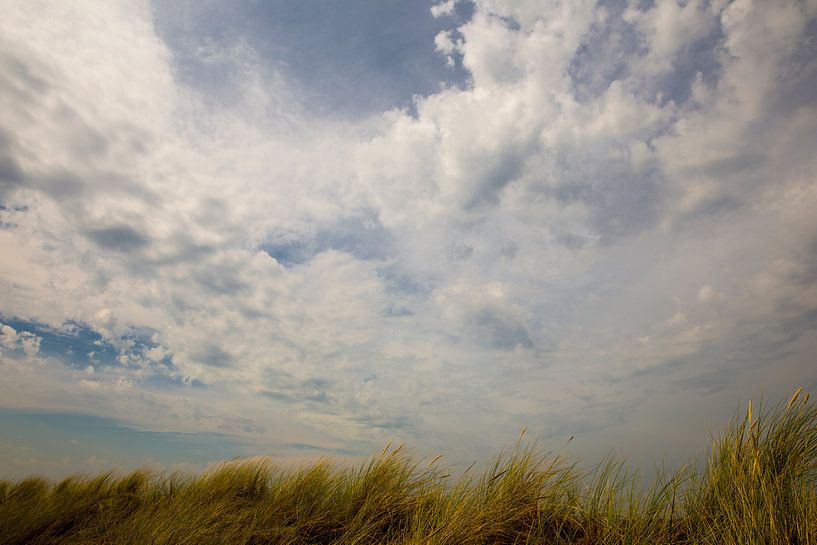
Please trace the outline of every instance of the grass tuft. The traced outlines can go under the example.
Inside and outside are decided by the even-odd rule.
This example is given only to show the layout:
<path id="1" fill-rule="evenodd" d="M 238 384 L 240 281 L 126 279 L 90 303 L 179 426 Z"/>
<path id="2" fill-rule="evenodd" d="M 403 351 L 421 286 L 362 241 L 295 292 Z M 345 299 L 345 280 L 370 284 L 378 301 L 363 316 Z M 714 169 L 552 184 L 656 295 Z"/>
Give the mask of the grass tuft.
<path id="1" fill-rule="evenodd" d="M 769 407 L 751 405 L 716 438 L 706 457 L 672 472 L 663 472 L 648 485 L 622 461 L 609 457 L 586 473 L 561 456 L 541 452 L 536 445 L 523 443 L 524 430 L 510 452 L 500 453 L 481 475 L 468 471 L 453 479 L 438 455 L 429 463 L 414 461 L 401 446 L 388 447 L 359 467 L 335 467 L 328 458 L 301 469 L 281 469 L 268 459 L 226 462 L 198 476 L 137 471 L 124 475 L 70 476 L 56 483 L 34 476 L 16 482 L 0 481 L 0 545 L 23 544 L 345 544 L 449 545 L 596 544 L 817 544 L 817 408 L 799 388 L 786 403 Z"/>

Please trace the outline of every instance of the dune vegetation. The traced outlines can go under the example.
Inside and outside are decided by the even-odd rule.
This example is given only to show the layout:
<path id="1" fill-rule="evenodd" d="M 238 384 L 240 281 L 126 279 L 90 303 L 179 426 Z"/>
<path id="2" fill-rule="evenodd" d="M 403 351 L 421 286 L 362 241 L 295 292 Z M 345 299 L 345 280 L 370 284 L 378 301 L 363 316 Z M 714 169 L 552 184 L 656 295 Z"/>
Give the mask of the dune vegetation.
<path id="1" fill-rule="evenodd" d="M 143 469 L 126 475 L 70 476 L 57 483 L 33 476 L 16 482 L 0 481 L 0 544 L 417 544 L 680 544 L 684 543 L 753 544 L 817 544 L 817 406 L 800 390 L 785 404 L 741 412 L 721 435 L 714 437 L 707 455 L 646 485 L 624 462 L 609 458 L 589 471 L 581 471 L 578 464 L 520 441 L 478 475 L 470 469 L 454 477 L 440 459 L 415 461 L 401 448 L 388 448 L 359 467 L 339 467 L 326 460 L 298 469 L 277 467 L 272 460 L 229 461 L 202 475 L 164 474 Z"/>

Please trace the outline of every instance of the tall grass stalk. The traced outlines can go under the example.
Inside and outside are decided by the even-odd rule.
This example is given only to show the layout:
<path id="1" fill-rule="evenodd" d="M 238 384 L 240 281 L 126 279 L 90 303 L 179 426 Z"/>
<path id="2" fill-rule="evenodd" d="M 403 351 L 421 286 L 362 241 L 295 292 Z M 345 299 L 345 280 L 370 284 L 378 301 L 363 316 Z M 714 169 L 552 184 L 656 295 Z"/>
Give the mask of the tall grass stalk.
<path id="1" fill-rule="evenodd" d="M 713 440 L 707 456 L 671 472 L 662 472 L 648 485 L 622 461 L 609 457 L 588 472 L 562 456 L 546 453 L 521 438 L 508 453 L 502 453 L 481 473 L 451 477 L 452 469 L 437 457 L 429 463 L 413 460 L 402 447 L 388 448 L 358 467 L 337 467 L 328 458 L 299 469 L 282 469 L 268 459 L 227 462 L 201 475 L 163 474 L 143 469 L 126 475 L 70 476 L 56 483 L 34 476 L 16 482 L 0 481 L 0 544 L 396 544 L 400 545 L 537 544 L 817 544 L 817 407 L 799 389 L 788 403 L 770 407 L 752 405 Z"/>

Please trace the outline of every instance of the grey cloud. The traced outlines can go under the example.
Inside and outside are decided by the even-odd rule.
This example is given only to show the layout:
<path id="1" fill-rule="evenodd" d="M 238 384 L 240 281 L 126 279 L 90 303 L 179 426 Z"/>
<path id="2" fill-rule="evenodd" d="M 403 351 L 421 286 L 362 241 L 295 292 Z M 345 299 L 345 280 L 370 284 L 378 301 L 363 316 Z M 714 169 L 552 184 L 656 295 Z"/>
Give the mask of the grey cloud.
<path id="1" fill-rule="evenodd" d="M 530 138 L 523 142 L 503 142 L 500 150 L 471 158 L 477 170 L 470 174 L 462 204 L 464 210 L 470 212 L 479 212 L 490 206 L 495 205 L 499 202 L 503 190 L 509 185 L 518 179 L 525 171 L 525 164 L 527 160 L 537 149 L 537 138 Z"/>
<path id="2" fill-rule="evenodd" d="M 801 313 L 794 317 L 787 319 L 780 324 L 780 330 L 785 336 L 785 342 L 793 342 L 806 333 L 817 330 L 817 307 Z"/>
<path id="3" fill-rule="evenodd" d="M 324 404 L 331 401 L 331 395 L 328 390 L 333 386 L 333 381 L 323 378 L 311 378 L 302 381 L 298 386 L 302 399 L 315 403 Z"/>
<path id="4" fill-rule="evenodd" d="M 395 263 L 390 264 L 377 269 L 377 273 L 383 279 L 386 288 L 388 292 L 401 295 L 418 296 L 429 295 L 433 290 L 436 284 L 432 279 L 419 277 L 408 272 Z"/>
<path id="5" fill-rule="evenodd" d="M 126 252 L 142 248 L 149 242 L 148 238 L 130 226 L 97 227 L 88 220 L 98 208 L 98 199 L 115 195 L 153 205 L 161 200 L 142 180 L 134 179 L 123 163 L 145 154 L 144 141 L 150 138 L 144 131 L 122 120 L 111 126 L 96 124 L 91 117 L 79 113 L 71 97 L 66 95 L 60 85 L 63 74 L 44 64 L 40 58 L 24 48 L 13 52 L 7 50 L 0 53 L 0 98 L 14 105 L 14 115 L 6 121 L 8 128 L 0 129 L 0 199 L 4 200 L 12 190 L 23 187 L 41 192 L 53 199 L 67 220 L 101 248 Z M 60 161 L 51 163 L 49 156 L 30 139 L 20 141 L 14 136 L 16 127 L 24 134 L 23 127 L 40 127 L 52 132 L 71 162 Z M 20 165 L 21 156 L 38 166 L 29 172 Z M 39 140 L 39 133 L 35 131 L 33 135 Z"/>
<path id="6" fill-rule="evenodd" d="M 731 156 L 713 161 L 705 164 L 701 173 L 717 178 L 744 176 L 763 167 L 768 161 L 768 157 L 761 150 L 743 149 L 737 149 Z"/>
<path id="7" fill-rule="evenodd" d="M 641 387 L 665 389 L 675 392 L 695 392 L 702 395 L 708 395 L 728 388 L 737 378 L 736 370 L 729 367 L 726 363 L 723 347 L 712 345 L 706 345 L 688 354 L 671 358 L 655 366 L 639 370 L 622 377 L 617 377 L 610 380 L 610 384 L 637 384 Z"/>
<path id="8" fill-rule="evenodd" d="M 211 259 L 196 263 L 191 277 L 202 286 L 211 292 L 221 295 L 235 295 L 249 288 L 249 284 L 240 277 L 242 271 L 239 265 L 228 260 L 219 261 Z"/>
<path id="9" fill-rule="evenodd" d="M 672 382 L 673 387 L 677 390 L 685 392 L 694 392 L 700 395 L 705 396 L 712 395 L 716 393 L 722 392 L 730 386 L 730 377 L 734 380 L 734 374 L 721 370 L 714 370 L 705 372 L 690 378 L 679 379 Z"/>
<path id="10" fill-rule="evenodd" d="M 582 157 L 575 156 L 564 161 L 557 175 L 562 177 L 553 185 L 543 184 L 535 185 L 533 189 L 545 193 L 564 206 L 579 202 L 587 206 L 591 210 L 590 225 L 598 235 L 600 244 L 608 244 L 636 234 L 656 224 L 661 218 L 668 188 L 661 173 L 653 168 L 640 172 L 635 172 L 630 165 L 623 162 L 591 162 Z M 576 237 L 567 235 L 564 231 L 557 230 L 557 241 L 574 248 L 580 242 Z"/>
<path id="11" fill-rule="evenodd" d="M 71 141 L 66 144 L 71 153 L 77 156 L 85 158 L 95 157 L 106 157 L 110 151 L 110 140 L 114 140 L 120 135 L 116 133 L 106 134 L 100 128 L 93 126 L 82 116 L 67 104 L 62 103 L 59 108 L 51 113 L 54 123 L 59 126 L 73 128 Z"/>
<path id="12" fill-rule="evenodd" d="M 265 243 L 260 246 L 261 249 L 284 266 L 291 266 L 305 263 L 317 253 L 313 245 L 308 242 L 300 240 L 287 241 L 286 240 Z"/>
<path id="13" fill-rule="evenodd" d="M 197 349 L 192 355 L 192 359 L 197 362 L 206 365 L 214 367 L 223 368 L 229 367 L 233 364 L 234 360 L 233 356 L 216 344 L 206 344 Z"/>
<path id="14" fill-rule="evenodd" d="M 109 227 L 90 230 L 86 232 L 87 237 L 100 247 L 107 250 L 113 250 L 121 252 L 132 252 L 140 250 L 145 247 L 150 243 L 150 238 L 130 226 L 122 224 Z"/>
<path id="15" fill-rule="evenodd" d="M 596 211 L 592 222 L 601 236 L 601 242 L 612 242 L 618 238 L 633 235 L 655 224 L 660 218 L 659 214 L 663 199 L 659 186 L 660 178 L 657 172 L 644 174 L 627 173 L 607 180 L 594 190 L 593 195 L 588 201 Z"/>
<path id="16" fill-rule="evenodd" d="M 391 317 L 396 318 L 410 316 L 415 315 L 408 307 L 390 304 L 383 313 L 387 317 Z"/>
<path id="17" fill-rule="evenodd" d="M 796 111 L 805 106 L 817 104 L 817 87 L 814 83 L 817 79 L 817 25 L 817 19 L 809 22 L 803 37 L 799 42 L 799 46 L 783 66 L 782 71 L 785 77 L 781 79 L 779 88 L 770 101 L 769 107 L 772 112 Z"/>
<path id="18" fill-rule="evenodd" d="M 31 122 L 36 118 L 30 114 L 30 107 L 50 91 L 50 86 L 46 80 L 36 75 L 35 71 L 44 71 L 43 67 L 10 51 L 0 51 L 0 97 L 14 104 L 16 110 Z M 12 190 L 30 183 L 28 176 L 22 169 L 16 157 L 20 152 L 17 142 L 12 130 L 0 127 L 0 199 L 5 199 Z"/>
<path id="19" fill-rule="evenodd" d="M 308 402 L 323 405 L 330 403 L 333 398 L 328 390 L 333 385 L 333 381 L 323 378 L 311 378 L 295 383 L 288 383 L 277 384 L 274 389 L 266 389 L 259 392 L 260 395 L 276 401 L 282 401 L 288 403 Z"/>
<path id="20" fill-rule="evenodd" d="M 258 393 L 262 396 L 278 401 L 290 402 L 294 400 L 290 395 L 275 391 L 267 390 L 263 390 Z"/>
<path id="21" fill-rule="evenodd" d="M 37 185 L 39 189 L 61 203 L 65 208 L 66 204 L 65 199 L 77 199 L 83 196 L 87 187 L 87 181 L 78 175 L 67 172 L 60 172 L 51 174 L 40 179 Z"/>
<path id="22" fill-rule="evenodd" d="M 673 391 L 685 388 L 690 388 L 699 393 L 724 389 L 734 384 L 740 376 L 750 369 L 742 364 L 752 362 L 754 366 L 760 365 L 757 360 L 751 357 L 744 341 L 733 337 L 718 343 L 707 343 L 687 354 L 670 358 L 652 366 L 609 379 L 610 384 L 636 383 L 642 385 L 667 384 Z M 779 354 L 764 358 L 765 363 L 771 363 Z"/>
<path id="23" fill-rule="evenodd" d="M 817 58 L 814 54 L 817 49 L 817 21 L 811 20 L 804 33 L 796 38 L 796 46 L 788 56 L 777 61 L 774 71 L 775 82 L 766 82 L 764 95 L 750 99 L 745 111 L 738 114 L 744 117 L 734 128 L 726 149 L 711 160 L 693 161 L 678 170 L 679 175 L 690 177 L 707 177 L 717 181 L 710 196 L 702 201 L 694 208 L 679 215 L 676 224 L 682 226 L 752 206 L 768 192 L 778 193 L 788 176 L 789 167 L 804 168 L 813 164 L 814 150 L 813 142 L 817 139 L 817 126 L 805 113 L 817 103 L 815 80 L 817 76 Z M 728 93 L 728 89 L 718 89 L 712 84 L 713 92 Z M 781 138 L 788 139 L 787 147 L 778 146 Z M 729 128 L 730 121 L 722 120 L 722 124 Z M 710 126 L 720 128 L 714 121 Z M 716 110 L 714 115 L 724 115 Z M 671 147 L 666 153 L 674 153 Z M 726 110 L 731 115 L 735 114 L 730 110 Z"/>
<path id="24" fill-rule="evenodd" d="M 748 358 L 730 362 L 725 353 L 717 347 L 711 346 L 697 351 L 692 355 L 669 362 L 664 372 L 648 373 L 634 378 L 645 384 L 649 384 L 649 379 L 655 380 L 660 376 L 673 375 L 681 378 L 662 379 L 673 392 L 695 393 L 699 395 L 706 396 L 725 391 L 733 387 L 744 373 L 748 372 L 756 363 L 756 359 Z M 741 364 L 745 363 L 751 363 L 748 367 Z M 773 363 L 771 359 L 766 363 Z"/>
<path id="25" fill-rule="evenodd" d="M 619 0 L 608 1 L 604 0 L 598 3 L 607 10 L 607 16 L 600 22 L 594 23 L 570 62 L 569 73 L 575 96 L 582 103 L 602 96 L 613 81 L 626 81 L 630 89 L 647 102 L 684 104 L 689 100 L 693 83 L 699 76 L 705 84 L 711 86 L 716 83 L 722 72 L 720 61 L 720 42 L 724 39 L 723 31 L 715 16 L 710 15 L 710 25 L 707 33 L 696 40 L 685 44 L 669 60 L 671 68 L 646 77 L 638 72 L 637 65 L 650 54 L 649 45 L 640 34 L 638 28 L 632 23 L 624 19 L 624 13 L 633 5 Z M 640 3 L 639 10 L 651 7 Z"/>
<path id="26" fill-rule="evenodd" d="M 298 265 L 309 261 L 314 255 L 330 249 L 350 254 L 362 260 L 383 260 L 395 255 L 397 242 L 393 235 L 381 224 L 377 211 L 366 209 L 356 214 L 339 218 L 336 222 L 322 227 L 312 236 L 286 236 L 261 244 L 260 248 L 282 264 L 288 266 Z"/>
<path id="27" fill-rule="evenodd" d="M 23 180 L 23 174 L 17 162 L 5 152 L 5 148 L 4 150 L 0 150 L 0 191 L 2 191 L 4 195 Z M 0 146 L 2 146 L 3 142 L 0 142 Z"/>
<path id="28" fill-rule="evenodd" d="M 16 53 L 7 50 L 0 52 L 0 88 L 3 93 L 13 94 L 15 99 L 25 102 L 35 95 L 43 94 L 49 90 L 50 86 L 46 80 L 34 72 L 43 72 L 43 67 L 37 64 L 31 59 L 23 59 Z"/>
<path id="29" fill-rule="evenodd" d="M 741 377 L 754 369 L 774 365 L 786 359 L 797 356 L 796 343 L 802 335 L 817 330 L 817 308 L 803 312 L 795 312 L 793 317 L 764 321 L 745 321 L 741 325 L 741 333 L 736 336 L 727 336 L 715 342 L 709 342 L 688 354 L 668 359 L 661 364 L 614 379 L 613 383 L 635 383 L 643 385 L 665 384 L 672 391 L 693 392 L 703 395 L 710 395 L 734 387 Z"/>
<path id="30" fill-rule="evenodd" d="M 488 309 L 481 309 L 473 314 L 472 319 L 480 341 L 490 347 L 505 350 L 512 350 L 519 346 L 526 348 L 531 348 L 533 343 L 526 327 L 517 320 L 496 310 Z"/>
<path id="31" fill-rule="evenodd" d="M 418 419 L 402 415 L 393 416 L 375 415 L 362 415 L 352 419 L 356 422 L 371 428 L 381 429 L 391 431 L 396 431 L 412 429 L 418 424 Z"/>
<path id="32" fill-rule="evenodd" d="M 330 402 L 330 396 L 325 392 L 321 391 L 305 395 L 303 398 L 304 400 L 320 404 L 324 404 Z"/>
<path id="33" fill-rule="evenodd" d="M 329 448 L 311 444 L 299 443 L 288 443 L 281 446 L 288 448 L 292 448 L 301 451 L 312 451 L 330 453 L 337 455 L 346 456 L 361 455 L 363 452 L 339 448 Z"/>
<path id="34" fill-rule="evenodd" d="M 162 240 L 162 253 L 156 257 L 145 258 L 142 262 L 148 265 L 162 266 L 173 265 L 188 262 L 196 262 L 204 259 L 217 251 L 218 247 L 212 244 L 198 242 L 188 233 L 179 230 Z"/>
<path id="35" fill-rule="evenodd" d="M 789 275 L 788 280 L 796 284 L 803 286 L 811 286 L 817 283 L 817 235 L 814 235 L 804 244 L 800 248 L 800 254 L 801 258 L 797 268 Z"/>
<path id="36" fill-rule="evenodd" d="M 585 241 L 584 237 L 569 231 L 560 230 L 554 233 L 554 238 L 557 243 L 565 247 L 572 249 L 580 249 L 585 246 Z"/>
<path id="37" fill-rule="evenodd" d="M 262 433 L 266 431 L 264 426 L 260 425 L 249 418 L 240 416 L 236 417 L 225 417 L 221 415 L 212 416 L 199 413 L 196 415 L 199 420 L 210 420 L 217 423 L 216 427 L 225 432 L 231 432 L 242 431 L 248 433 Z"/>
<path id="38" fill-rule="evenodd" d="M 605 24 L 594 24 L 571 59 L 568 69 L 572 88 L 577 100 L 582 102 L 601 96 L 613 81 L 625 79 L 629 74 L 633 57 L 646 52 L 633 26 L 623 20 L 622 15 L 627 6 L 624 2 L 599 2 L 604 4 L 610 14 Z"/>
<path id="39" fill-rule="evenodd" d="M 449 250 L 449 256 L 453 259 L 457 261 L 463 261 L 469 259 L 473 254 L 474 250 L 473 246 L 465 242 L 461 241 L 456 241 L 450 245 Z"/>
<path id="40" fill-rule="evenodd" d="M 508 259 L 513 259 L 517 255 L 519 251 L 519 247 L 515 242 L 511 241 L 502 245 L 500 248 L 500 255 Z"/>
<path id="41" fill-rule="evenodd" d="M 327 229 L 320 232 L 316 238 L 316 242 L 319 248 L 329 248 L 351 254 L 360 259 L 383 259 L 394 255 L 396 241 L 391 234 L 380 222 L 377 212 L 372 210 L 364 210 L 361 214 L 343 218 Z"/>
<path id="42" fill-rule="evenodd" d="M 0 129 L 0 203 L 2 203 L 12 191 L 23 184 L 25 176 L 14 156 L 15 152 L 12 145 L 12 138 L 7 131 Z"/>
<path id="43" fill-rule="evenodd" d="M 675 228 L 682 229 L 700 222 L 737 212 L 754 202 L 758 194 L 775 183 L 773 171 L 769 168 L 770 164 L 769 158 L 762 152 L 751 149 L 757 146 L 769 134 L 759 134 L 742 141 L 736 141 L 734 153 L 729 157 L 703 163 L 680 171 L 683 176 L 711 178 L 718 181 L 718 186 L 712 193 L 676 215 L 673 223 Z"/>
<path id="44" fill-rule="evenodd" d="M 709 34 L 696 42 L 689 44 L 674 57 L 672 69 L 655 78 L 648 78 L 639 80 L 640 86 L 635 90 L 648 101 L 660 97 L 660 103 L 674 102 L 676 105 L 686 103 L 691 97 L 693 84 L 699 76 L 703 84 L 709 87 L 716 85 L 722 73 L 720 58 L 721 51 L 719 45 L 724 37 L 720 25 L 713 25 L 713 31 Z"/>
<path id="45" fill-rule="evenodd" d="M 678 214 L 675 220 L 675 227 L 679 229 L 683 229 L 688 226 L 695 225 L 700 221 L 704 221 L 711 218 L 723 217 L 728 214 L 739 211 L 742 207 L 743 203 L 736 195 L 722 194 L 716 194 L 706 198 L 702 199 L 693 207 Z"/>
<path id="46" fill-rule="evenodd" d="M 42 175 L 28 179 L 27 184 L 52 198 L 60 207 L 65 215 L 81 226 L 86 220 L 86 216 L 97 207 L 97 199 L 115 195 L 150 206 L 155 206 L 161 202 L 161 198 L 152 190 L 140 182 L 132 179 L 125 175 L 104 169 L 79 171 L 80 168 L 84 169 L 88 165 L 83 165 L 74 172 L 63 169 L 57 169 Z M 86 161 L 93 162 L 89 156 L 76 155 L 80 165 Z"/>
<path id="47" fill-rule="evenodd" d="M 320 388 L 324 388 L 331 385 L 332 381 L 325 378 L 317 377 L 306 379 L 301 382 L 301 385 L 305 387 L 318 389 Z"/>

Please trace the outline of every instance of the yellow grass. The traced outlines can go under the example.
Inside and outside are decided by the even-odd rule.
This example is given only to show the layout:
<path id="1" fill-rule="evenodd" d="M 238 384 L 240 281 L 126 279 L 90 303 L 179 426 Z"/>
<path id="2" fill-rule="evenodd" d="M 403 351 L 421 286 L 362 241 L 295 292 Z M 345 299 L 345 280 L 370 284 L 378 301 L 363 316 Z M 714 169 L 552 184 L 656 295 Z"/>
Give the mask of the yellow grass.
<path id="1" fill-rule="evenodd" d="M 403 544 L 688 544 L 817 544 L 817 408 L 799 388 L 787 403 L 767 409 L 749 406 L 743 418 L 737 418 L 714 442 L 707 456 L 644 485 L 622 461 L 609 458 L 588 472 L 579 471 L 577 464 L 522 443 L 523 436 L 507 455 L 500 454 L 484 473 L 451 478 L 439 455 L 425 465 L 411 459 L 400 446 L 392 450 L 391 445 L 359 467 L 337 467 L 326 459 L 301 469 L 282 469 L 269 460 L 227 462 L 197 477 L 140 470 L 126 475 L 70 476 L 57 483 L 33 476 L 16 482 L 0 481 L 0 544 Z"/>

